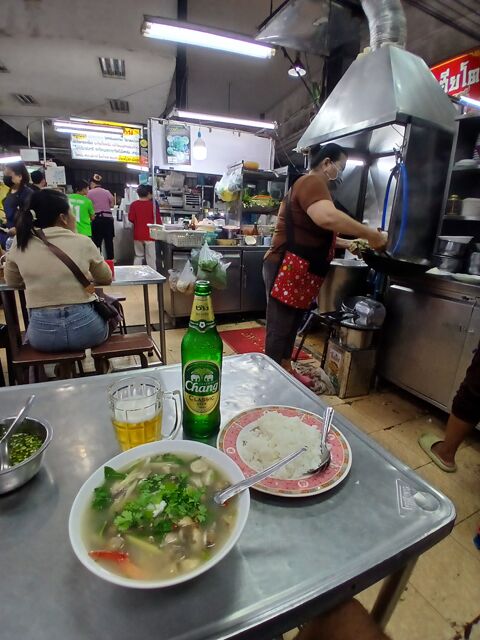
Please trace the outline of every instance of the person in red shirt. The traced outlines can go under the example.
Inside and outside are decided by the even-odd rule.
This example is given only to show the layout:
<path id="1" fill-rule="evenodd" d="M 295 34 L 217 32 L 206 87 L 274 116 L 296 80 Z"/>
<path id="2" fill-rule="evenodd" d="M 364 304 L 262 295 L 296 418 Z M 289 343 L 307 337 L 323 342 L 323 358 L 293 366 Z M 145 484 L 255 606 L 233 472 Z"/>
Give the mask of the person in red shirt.
<path id="1" fill-rule="evenodd" d="M 149 229 L 146 225 L 151 223 L 161 224 L 162 222 L 158 206 L 153 200 L 152 187 L 148 185 L 138 185 L 137 192 L 139 198 L 130 205 L 128 216 L 129 221 L 133 224 L 134 232 L 134 251 L 135 253 L 134 264 L 139 265 L 146 264 L 156 270 L 155 241 L 150 238 Z M 155 208 L 155 217 L 154 214 L 154 206 Z"/>

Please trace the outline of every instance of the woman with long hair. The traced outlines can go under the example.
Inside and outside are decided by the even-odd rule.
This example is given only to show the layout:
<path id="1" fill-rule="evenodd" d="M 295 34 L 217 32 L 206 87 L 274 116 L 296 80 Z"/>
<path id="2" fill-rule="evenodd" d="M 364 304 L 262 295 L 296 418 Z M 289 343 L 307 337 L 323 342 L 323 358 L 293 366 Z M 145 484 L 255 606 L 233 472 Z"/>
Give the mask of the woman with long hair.
<path id="1" fill-rule="evenodd" d="M 99 345 L 108 338 L 108 324 L 96 311 L 92 303 L 96 299 L 92 289 L 84 288 L 63 261 L 49 249 L 42 238 L 59 248 L 76 264 L 86 277 L 101 285 L 111 284 L 112 275 L 109 267 L 90 238 L 76 233 L 76 219 L 72 214 L 67 196 L 56 190 L 47 188 L 33 193 L 28 206 L 16 218 L 16 238 L 7 256 L 4 276 L 8 285 L 15 287 L 25 286 L 27 303 L 30 318 L 27 335 L 30 344 L 36 349 L 46 352 L 75 351 Z"/>
<path id="2" fill-rule="evenodd" d="M 8 249 L 15 234 L 15 219 L 18 212 L 25 208 L 33 192 L 29 185 L 30 183 L 30 177 L 26 165 L 22 162 L 15 162 L 17 163 L 6 164 L 3 175 L 3 181 L 5 185 L 9 190 L 3 201 L 3 207 L 6 218 L 6 228 L 0 235 L 0 242 L 4 247 Z"/>

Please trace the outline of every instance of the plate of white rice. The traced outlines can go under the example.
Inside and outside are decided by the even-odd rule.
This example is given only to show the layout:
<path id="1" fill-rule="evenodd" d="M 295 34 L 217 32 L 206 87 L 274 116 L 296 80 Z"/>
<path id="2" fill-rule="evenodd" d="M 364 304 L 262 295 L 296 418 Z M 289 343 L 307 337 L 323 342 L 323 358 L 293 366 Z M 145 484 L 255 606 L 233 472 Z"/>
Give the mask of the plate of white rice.
<path id="1" fill-rule="evenodd" d="M 265 493 L 287 497 L 300 497 L 316 495 L 329 490 L 338 485 L 346 476 L 350 470 L 352 458 L 350 445 L 343 435 L 333 424 L 330 431 L 327 444 L 331 453 L 331 462 L 325 471 L 311 473 L 310 470 L 318 466 L 321 433 L 323 428 L 323 419 L 315 414 L 298 408 L 274 405 L 254 408 L 240 413 L 223 428 L 218 437 L 217 446 L 228 455 L 240 466 L 246 477 L 262 470 L 306 445 L 307 451 L 281 469 L 273 476 L 257 484 L 254 488 Z"/>

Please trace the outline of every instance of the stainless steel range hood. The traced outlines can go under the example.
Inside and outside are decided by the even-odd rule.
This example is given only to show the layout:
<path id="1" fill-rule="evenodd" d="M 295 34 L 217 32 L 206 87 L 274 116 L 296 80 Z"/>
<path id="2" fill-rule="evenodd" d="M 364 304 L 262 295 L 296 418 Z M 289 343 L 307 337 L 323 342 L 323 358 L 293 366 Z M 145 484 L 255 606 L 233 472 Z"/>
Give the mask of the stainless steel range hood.
<path id="1" fill-rule="evenodd" d="M 404 50 L 406 31 L 404 14 L 399 0 L 361 0 L 369 21 L 371 53 L 361 54 L 343 76 L 299 141 L 297 148 L 304 149 L 316 144 L 370 130 L 394 123 L 406 124 L 411 122 L 448 131 L 455 131 L 455 109 L 423 60 L 417 56 Z"/>
<path id="2" fill-rule="evenodd" d="M 301 149 L 362 131 L 379 127 L 394 123 L 422 122 L 428 126 L 434 126 L 453 132 L 455 124 L 455 109 L 446 95 L 422 59 L 394 45 L 386 45 L 382 48 L 362 56 L 351 65 L 339 82 L 301 138 L 297 146 Z"/>

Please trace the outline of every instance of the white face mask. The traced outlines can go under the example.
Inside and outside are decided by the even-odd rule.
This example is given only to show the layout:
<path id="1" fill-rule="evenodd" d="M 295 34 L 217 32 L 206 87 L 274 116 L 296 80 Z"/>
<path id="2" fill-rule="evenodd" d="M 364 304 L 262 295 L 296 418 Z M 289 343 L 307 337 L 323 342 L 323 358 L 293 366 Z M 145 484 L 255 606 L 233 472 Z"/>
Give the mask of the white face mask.
<path id="1" fill-rule="evenodd" d="M 336 182 L 337 184 L 341 184 L 343 181 L 342 175 L 343 173 L 343 169 L 339 168 L 337 164 L 334 163 L 336 162 L 332 162 L 332 163 L 336 170 L 336 174 L 335 177 L 331 177 L 331 176 L 327 174 L 327 178 L 328 177 L 330 181 Z"/>

